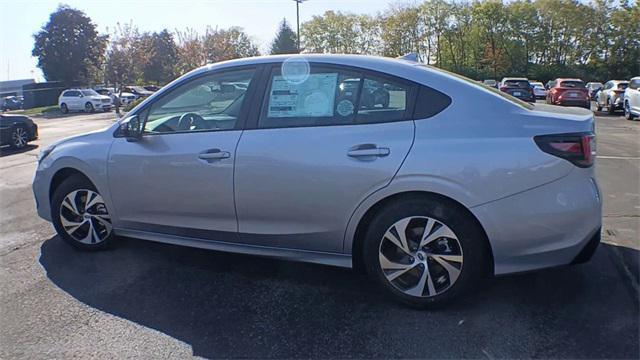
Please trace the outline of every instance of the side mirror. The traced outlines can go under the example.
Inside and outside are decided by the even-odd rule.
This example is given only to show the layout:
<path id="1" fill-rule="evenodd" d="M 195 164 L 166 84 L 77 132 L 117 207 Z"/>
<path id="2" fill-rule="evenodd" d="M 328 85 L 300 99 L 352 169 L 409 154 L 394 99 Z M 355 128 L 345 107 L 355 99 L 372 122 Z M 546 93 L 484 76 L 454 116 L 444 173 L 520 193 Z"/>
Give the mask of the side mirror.
<path id="1" fill-rule="evenodd" d="M 138 115 L 134 115 L 124 119 L 120 124 L 119 128 L 116 134 L 117 137 L 122 137 L 126 138 L 130 142 L 135 142 L 141 139 L 143 131 L 142 128 L 142 124 Z"/>

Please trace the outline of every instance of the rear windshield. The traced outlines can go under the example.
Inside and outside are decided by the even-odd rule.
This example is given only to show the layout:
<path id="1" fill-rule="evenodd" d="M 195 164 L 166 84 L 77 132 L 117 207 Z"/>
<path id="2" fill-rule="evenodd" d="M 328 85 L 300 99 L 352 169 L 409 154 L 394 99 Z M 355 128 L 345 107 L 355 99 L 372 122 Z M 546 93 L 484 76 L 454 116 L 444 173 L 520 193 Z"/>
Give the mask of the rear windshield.
<path id="1" fill-rule="evenodd" d="M 419 64 L 418 67 L 428 68 L 437 71 L 450 75 L 466 82 L 474 86 L 493 93 L 500 96 L 505 99 L 513 103 L 521 106 L 529 110 L 535 109 L 533 105 L 517 98 L 502 91 L 500 91 L 492 87 L 477 83 L 476 81 L 461 75 L 445 70 L 432 66 L 424 64 Z"/>
<path id="2" fill-rule="evenodd" d="M 530 87 L 530 85 L 528 81 L 524 80 L 506 80 L 504 83 L 505 86 L 509 87 L 513 87 L 526 88 Z"/>
<path id="3" fill-rule="evenodd" d="M 585 88 L 585 84 L 581 81 L 562 81 L 560 85 L 560 87 L 569 88 Z"/>

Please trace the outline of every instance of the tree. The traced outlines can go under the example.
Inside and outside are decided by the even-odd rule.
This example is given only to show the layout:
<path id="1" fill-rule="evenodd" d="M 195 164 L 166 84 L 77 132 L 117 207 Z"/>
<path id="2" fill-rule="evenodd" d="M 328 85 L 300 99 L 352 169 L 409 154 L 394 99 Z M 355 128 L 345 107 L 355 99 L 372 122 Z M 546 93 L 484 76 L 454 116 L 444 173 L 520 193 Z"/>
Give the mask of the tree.
<path id="1" fill-rule="evenodd" d="M 194 29 L 187 29 L 183 31 L 177 31 L 176 35 L 178 39 L 178 73 L 185 73 L 206 64 L 206 55 L 202 38 Z"/>
<path id="2" fill-rule="evenodd" d="M 203 40 L 203 46 L 207 62 L 216 62 L 238 58 L 254 56 L 258 56 L 259 52 L 257 47 L 251 40 L 247 34 L 239 27 L 232 27 L 227 30 L 223 29 L 214 29 L 208 28 Z"/>
<path id="3" fill-rule="evenodd" d="M 32 55 L 38 58 L 38 67 L 42 69 L 45 78 L 49 81 L 61 81 L 69 84 L 74 82 L 87 83 L 98 80 L 97 76 L 103 64 L 106 45 L 108 37 L 103 35 L 99 35 L 91 19 L 81 11 L 61 4 L 50 16 L 49 20 L 34 37 L 35 43 Z"/>
<path id="4" fill-rule="evenodd" d="M 107 49 L 106 56 L 105 83 L 118 85 L 135 83 L 141 77 L 139 73 L 140 67 L 136 65 L 142 60 L 139 57 L 140 51 L 136 48 L 137 40 L 140 36 L 137 28 L 130 24 L 122 26 L 118 24 L 112 36 Z"/>
<path id="5" fill-rule="evenodd" d="M 176 68 L 178 64 L 178 49 L 174 41 L 172 34 L 165 29 L 159 33 L 144 34 L 140 40 L 141 47 L 148 56 L 142 67 L 142 73 L 144 81 L 159 84 L 164 84 L 174 79 Z"/>
<path id="6" fill-rule="evenodd" d="M 289 25 L 285 18 L 283 19 L 279 26 L 278 31 L 275 38 L 272 43 L 270 53 L 273 54 L 291 54 L 298 53 L 297 44 L 296 45 L 297 36 L 296 34 Z"/>

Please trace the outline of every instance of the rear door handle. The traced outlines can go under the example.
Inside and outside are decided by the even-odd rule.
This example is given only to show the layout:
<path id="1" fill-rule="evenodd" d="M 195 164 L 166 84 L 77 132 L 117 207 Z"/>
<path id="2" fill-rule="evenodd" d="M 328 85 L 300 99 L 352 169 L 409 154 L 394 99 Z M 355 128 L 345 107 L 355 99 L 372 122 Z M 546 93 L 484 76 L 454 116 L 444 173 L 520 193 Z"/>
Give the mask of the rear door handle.
<path id="1" fill-rule="evenodd" d="M 229 152 L 225 151 L 221 151 L 220 149 L 211 149 L 201 152 L 198 156 L 199 158 L 203 160 L 211 161 L 216 160 L 229 158 L 231 156 Z"/>
<path id="2" fill-rule="evenodd" d="M 384 157 L 390 155 L 390 149 L 385 147 L 379 147 L 373 144 L 365 144 L 363 145 L 359 145 L 352 148 L 347 152 L 348 156 L 357 158 L 374 157 Z"/>

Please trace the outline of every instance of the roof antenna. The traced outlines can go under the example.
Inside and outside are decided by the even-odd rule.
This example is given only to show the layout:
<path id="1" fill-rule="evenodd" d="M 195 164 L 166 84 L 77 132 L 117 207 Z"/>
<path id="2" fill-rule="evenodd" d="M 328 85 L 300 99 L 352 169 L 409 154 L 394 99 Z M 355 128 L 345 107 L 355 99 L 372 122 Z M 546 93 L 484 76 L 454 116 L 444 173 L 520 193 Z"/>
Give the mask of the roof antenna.
<path id="1" fill-rule="evenodd" d="M 397 59 L 399 59 L 407 61 L 416 62 L 416 63 L 419 62 L 419 59 L 417 54 L 415 53 L 407 53 L 407 54 L 397 57 Z"/>

